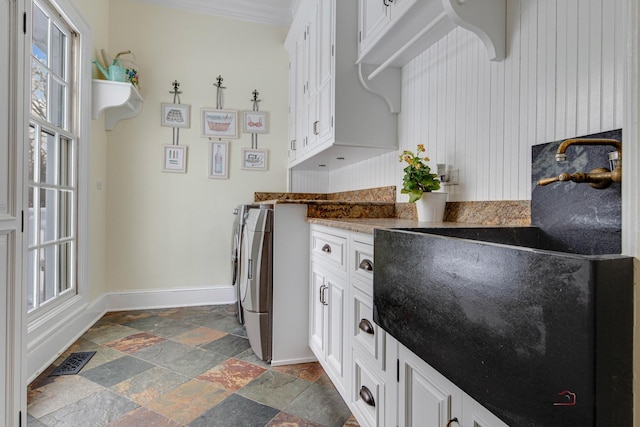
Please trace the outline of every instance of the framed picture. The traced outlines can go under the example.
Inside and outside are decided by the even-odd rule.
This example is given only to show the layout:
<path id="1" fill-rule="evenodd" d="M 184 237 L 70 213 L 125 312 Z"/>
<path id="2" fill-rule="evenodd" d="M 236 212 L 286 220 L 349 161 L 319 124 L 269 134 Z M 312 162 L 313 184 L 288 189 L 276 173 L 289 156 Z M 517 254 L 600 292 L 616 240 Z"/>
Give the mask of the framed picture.
<path id="1" fill-rule="evenodd" d="M 263 134 L 268 133 L 268 112 L 260 111 L 243 111 L 243 133 L 256 133 Z"/>
<path id="2" fill-rule="evenodd" d="M 228 177 L 228 154 L 229 142 L 225 141 L 210 141 L 209 160 L 209 171 L 208 178 L 227 179 Z"/>
<path id="3" fill-rule="evenodd" d="M 202 110 L 201 137 L 208 137 L 233 138 L 238 138 L 237 110 L 220 110 L 204 108 Z"/>
<path id="4" fill-rule="evenodd" d="M 166 127 L 183 128 L 190 128 L 190 105 L 184 104 L 177 104 L 161 103 L 161 125 Z"/>
<path id="5" fill-rule="evenodd" d="M 267 150 L 259 149 L 246 148 L 242 148 L 242 164 L 241 169 L 248 170 L 256 170 L 267 171 Z"/>
<path id="6" fill-rule="evenodd" d="M 162 172 L 169 172 L 184 173 L 186 172 L 187 152 L 187 146 L 173 145 L 163 145 L 163 155 Z"/>

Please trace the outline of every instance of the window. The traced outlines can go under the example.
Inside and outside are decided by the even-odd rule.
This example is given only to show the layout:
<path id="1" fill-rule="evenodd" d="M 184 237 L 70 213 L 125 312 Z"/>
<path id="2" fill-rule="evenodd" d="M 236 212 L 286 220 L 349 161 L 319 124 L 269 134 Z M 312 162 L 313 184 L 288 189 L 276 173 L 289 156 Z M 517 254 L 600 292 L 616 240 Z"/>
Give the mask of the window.
<path id="1" fill-rule="evenodd" d="M 57 12 L 49 4 L 35 0 L 32 4 L 31 73 L 31 107 L 29 124 L 28 177 L 28 235 L 27 265 L 28 311 L 32 317 L 77 294 L 78 142 L 77 103 L 75 97 L 78 92 L 76 79 L 77 71 L 77 53 L 79 37 Z"/>

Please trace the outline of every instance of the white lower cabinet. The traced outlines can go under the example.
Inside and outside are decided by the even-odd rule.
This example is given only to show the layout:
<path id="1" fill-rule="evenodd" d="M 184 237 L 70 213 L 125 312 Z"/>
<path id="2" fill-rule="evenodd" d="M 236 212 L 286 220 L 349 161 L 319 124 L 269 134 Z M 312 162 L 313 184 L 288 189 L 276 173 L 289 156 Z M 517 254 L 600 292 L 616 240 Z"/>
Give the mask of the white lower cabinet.
<path id="1" fill-rule="evenodd" d="M 398 421 L 400 426 L 413 427 L 459 427 L 462 416 L 462 391 L 402 345 L 400 344 L 398 354 L 399 365 L 398 402 Z"/>
<path id="2" fill-rule="evenodd" d="M 378 370 L 369 366 L 364 357 L 357 351 L 353 350 L 352 357 L 353 369 L 352 376 L 351 403 L 352 409 L 361 426 L 385 426 L 384 422 L 387 408 L 387 396 L 388 392 L 385 380 L 378 375 Z"/>
<path id="3" fill-rule="evenodd" d="M 338 390 L 344 398 L 347 394 L 347 366 L 345 359 L 349 353 L 346 348 L 345 320 L 346 316 L 347 284 L 346 259 L 344 251 L 347 240 L 347 235 L 331 229 L 322 230 L 312 226 L 311 233 L 311 281 L 309 345 Z"/>
<path id="4" fill-rule="evenodd" d="M 345 350 L 344 343 L 344 331 L 345 289 L 344 283 L 338 278 L 325 271 L 318 264 L 312 264 L 312 298 L 310 328 L 310 347 L 316 356 L 323 364 L 325 369 L 335 384 L 339 390 L 344 388 L 344 380 L 345 376 L 344 367 Z"/>
<path id="5" fill-rule="evenodd" d="M 373 236 L 354 232 L 350 234 L 348 253 L 348 263 L 350 284 L 349 289 L 349 317 L 348 324 L 350 348 L 352 352 L 351 369 L 351 391 L 349 403 L 353 412 L 362 427 L 396 426 L 395 406 L 396 396 L 396 342 L 382 330 L 373 320 Z M 388 339 L 394 343 L 389 345 Z"/>
<path id="6" fill-rule="evenodd" d="M 362 427 L 504 427 L 508 426 L 412 352 L 379 327 L 373 320 L 373 281 L 374 267 L 372 235 L 353 232 L 312 224 L 311 229 L 311 270 L 310 332 L 309 345 Z"/>
<path id="7" fill-rule="evenodd" d="M 432 367 L 402 345 L 398 344 L 399 377 L 398 388 L 398 426 L 443 427 L 509 427 L 507 425 L 472 398 L 461 390 Z"/>

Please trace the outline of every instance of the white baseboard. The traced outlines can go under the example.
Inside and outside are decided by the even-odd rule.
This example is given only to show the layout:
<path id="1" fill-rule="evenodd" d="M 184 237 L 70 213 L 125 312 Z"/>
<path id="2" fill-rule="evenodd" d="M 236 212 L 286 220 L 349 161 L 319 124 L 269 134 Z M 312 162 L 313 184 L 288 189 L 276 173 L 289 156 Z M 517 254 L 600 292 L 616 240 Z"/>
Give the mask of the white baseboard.
<path id="1" fill-rule="evenodd" d="M 204 305 L 218 305 L 236 303 L 236 290 L 231 286 L 204 288 L 128 291 L 119 293 L 115 292 L 104 294 L 91 303 L 79 303 L 73 306 L 73 309 L 65 310 L 63 314 L 38 327 L 37 333 L 30 337 L 32 342 L 28 344 L 27 359 L 27 383 L 31 382 L 40 374 L 107 312 L 114 311 L 176 307 Z"/>
<path id="2" fill-rule="evenodd" d="M 65 310 L 64 315 L 60 315 L 38 328 L 36 337 L 31 337 L 27 352 L 27 384 L 32 381 L 52 363 L 96 322 L 106 313 L 106 301 L 103 294 L 92 303 L 78 303 L 70 310 Z"/>
<path id="3" fill-rule="evenodd" d="M 319 360 L 314 356 L 310 356 L 312 357 L 298 358 L 292 359 L 272 360 L 271 362 L 271 366 L 280 366 L 300 364 L 304 363 L 315 362 Z"/>
<path id="4" fill-rule="evenodd" d="M 232 286 L 218 286 L 220 287 L 196 288 L 187 289 L 185 288 L 156 290 L 147 290 L 116 292 L 106 294 L 107 304 L 107 311 L 112 311 L 145 309 L 207 305 L 231 304 L 236 302 L 236 289 Z"/>

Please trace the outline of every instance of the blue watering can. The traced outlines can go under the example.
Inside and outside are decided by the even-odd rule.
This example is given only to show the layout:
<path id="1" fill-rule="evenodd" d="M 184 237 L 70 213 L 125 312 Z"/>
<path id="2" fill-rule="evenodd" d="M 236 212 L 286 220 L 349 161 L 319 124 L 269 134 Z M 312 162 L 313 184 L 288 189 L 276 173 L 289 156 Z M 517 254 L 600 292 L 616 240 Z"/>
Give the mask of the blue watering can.
<path id="1" fill-rule="evenodd" d="M 97 67 L 107 80 L 122 82 L 126 82 L 127 78 L 125 70 L 118 59 L 115 59 L 111 65 L 108 65 L 108 70 L 103 67 L 96 59 L 92 61 Z"/>

